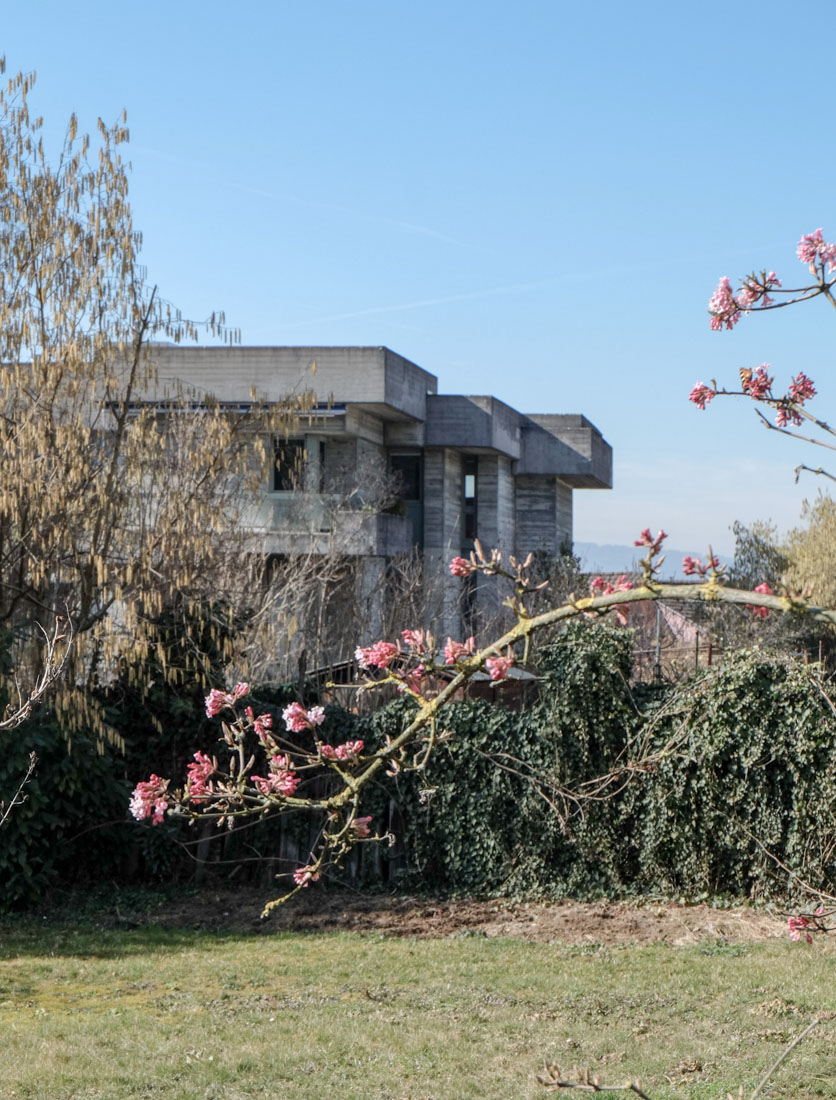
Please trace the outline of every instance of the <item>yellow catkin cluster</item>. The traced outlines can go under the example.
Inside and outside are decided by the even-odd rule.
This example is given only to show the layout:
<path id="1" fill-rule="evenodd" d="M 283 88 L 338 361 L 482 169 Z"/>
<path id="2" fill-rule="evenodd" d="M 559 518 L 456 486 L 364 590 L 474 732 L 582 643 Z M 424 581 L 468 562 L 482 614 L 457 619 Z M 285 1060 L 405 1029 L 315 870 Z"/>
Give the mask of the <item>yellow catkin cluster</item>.
<path id="1" fill-rule="evenodd" d="M 53 701 L 67 729 L 92 726 L 102 738 L 108 731 L 90 689 L 154 655 L 173 683 L 202 677 L 206 660 L 196 637 L 213 634 L 230 660 L 237 658 L 228 620 L 257 596 L 264 565 L 249 549 L 241 514 L 272 458 L 272 438 L 291 432 L 301 404 L 298 394 L 288 405 L 254 406 L 244 418 L 197 394 L 202 411 L 194 413 L 195 394 L 160 390 L 154 371 L 153 342 L 195 339 L 198 330 L 148 284 L 137 258 L 140 239 L 132 224 L 126 165 L 119 152 L 128 138 L 125 116 L 111 127 L 99 121 L 96 137 L 79 136 L 76 118 L 71 117 L 60 153 L 50 159 L 43 145 L 40 120 L 30 113 L 31 74 L 17 74 L 0 93 L 0 637 L 8 639 L 18 688 L 37 675 L 44 645 L 40 626 L 51 633 L 56 614 L 68 617 L 73 649 Z M 170 657 L 171 631 L 163 638 L 155 622 L 165 613 L 182 621 L 175 662 Z M 238 338 L 215 313 L 206 326 L 212 335 Z"/>

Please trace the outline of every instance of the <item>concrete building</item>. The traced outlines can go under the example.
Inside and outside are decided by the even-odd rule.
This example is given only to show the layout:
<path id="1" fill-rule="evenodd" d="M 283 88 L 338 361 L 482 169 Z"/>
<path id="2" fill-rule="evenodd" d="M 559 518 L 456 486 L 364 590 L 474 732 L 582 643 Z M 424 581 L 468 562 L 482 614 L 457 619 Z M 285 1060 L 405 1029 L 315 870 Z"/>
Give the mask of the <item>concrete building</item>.
<path id="1" fill-rule="evenodd" d="M 252 528 L 263 554 L 284 555 L 338 546 L 340 553 L 357 559 L 357 583 L 370 592 L 379 590 L 389 560 L 417 549 L 438 569 L 454 555 L 469 553 L 477 536 L 483 545 L 521 556 L 532 550 L 555 556 L 572 543 L 572 494 L 575 489 L 604 489 L 612 486 L 612 452 L 598 429 L 580 414 L 522 413 L 493 397 L 439 394 L 437 377 L 385 347 L 207 347 L 160 346 L 153 349 L 161 385 L 175 384 L 245 408 L 254 393 L 266 402 L 285 400 L 289 394 L 313 391 L 316 406 L 302 417 L 293 439 L 276 441 L 275 460 L 263 473 L 263 494 L 253 507 Z M 462 586 L 454 580 L 439 629 L 460 636 L 464 626 L 456 597 Z M 488 613 L 491 596 L 477 596 L 480 612 Z"/>

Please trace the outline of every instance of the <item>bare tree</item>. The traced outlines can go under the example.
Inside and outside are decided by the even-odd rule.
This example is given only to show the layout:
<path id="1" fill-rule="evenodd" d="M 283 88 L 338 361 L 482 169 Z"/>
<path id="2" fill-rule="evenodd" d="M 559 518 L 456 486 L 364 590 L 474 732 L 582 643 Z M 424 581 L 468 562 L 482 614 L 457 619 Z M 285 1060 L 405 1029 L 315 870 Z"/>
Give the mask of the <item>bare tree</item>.
<path id="1" fill-rule="evenodd" d="M 193 339 L 198 328 L 162 299 L 139 265 L 140 236 L 134 228 L 128 198 L 128 170 L 119 152 L 129 137 L 124 116 L 111 127 L 99 120 L 96 137 L 80 136 L 75 116 L 71 117 L 61 149 L 51 159 L 29 101 L 35 76 L 18 73 L 0 92 L 0 454 L 0 626 L 11 635 L 21 715 L 42 695 L 60 667 L 65 673 L 53 694 L 56 707 L 69 725 L 99 721 L 89 705 L 89 688 L 109 676 L 120 661 L 133 666 L 160 643 L 153 624 L 175 598 L 198 616 L 251 595 L 259 562 L 248 550 L 245 509 L 269 466 L 268 441 L 293 423 L 293 408 L 255 405 L 244 413 L 175 388 L 163 391 L 156 378 L 153 341 Z M 50 643 L 58 614 L 73 623 L 72 645 L 58 658 Z M 215 313 L 201 324 L 209 333 L 235 339 Z"/>

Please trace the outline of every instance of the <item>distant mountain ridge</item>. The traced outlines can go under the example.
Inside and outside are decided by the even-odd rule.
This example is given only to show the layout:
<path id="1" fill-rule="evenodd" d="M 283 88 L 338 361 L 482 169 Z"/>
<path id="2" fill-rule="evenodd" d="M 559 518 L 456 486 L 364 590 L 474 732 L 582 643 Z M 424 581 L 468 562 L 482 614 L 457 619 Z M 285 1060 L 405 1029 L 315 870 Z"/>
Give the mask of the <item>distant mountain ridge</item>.
<path id="1" fill-rule="evenodd" d="M 630 573 L 639 571 L 638 560 L 644 556 L 644 548 L 632 546 L 609 544 L 601 544 L 575 541 L 574 552 L 581 560 L 582 568 L 585 572 L 596 573 Z M 706 560 L 707 551 L 682 550 L 664 547 L 665 557 L 660 576 L 665 579 L 680 580 L 687 579 L 681 568 L 682 559 L 688 555 Z M 715 551 L 721 562 L 731 564 L 731 557 Z"/>

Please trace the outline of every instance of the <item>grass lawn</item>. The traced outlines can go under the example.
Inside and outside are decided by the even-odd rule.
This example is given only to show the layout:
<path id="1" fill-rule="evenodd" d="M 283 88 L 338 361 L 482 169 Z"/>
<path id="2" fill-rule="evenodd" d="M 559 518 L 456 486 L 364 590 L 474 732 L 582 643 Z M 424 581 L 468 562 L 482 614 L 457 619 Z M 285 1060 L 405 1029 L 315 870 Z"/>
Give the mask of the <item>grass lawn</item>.
<path id="1" fill-rule="evenodd" d="M 787 1042 L 818 1013 L 823 1022 L 776 1073 L 765 1094 L 772 1097 L 836 1097 L 836 944 L 818 942 L 811 947 L 781 941 L 736 945 L 614 947 L 565 945 L 463 935 L 439 940 L 384 938 L 380 935 L 279 933 L 274 936 L 227 935 L 154 928 L 125 931 L 84 930 L 23 921 L 0 925 L 0 1097 L 46 1100 L 100 1100 L 130 1097 L 224 1100 L 253 1097 L 358 1100 L 448 1100 L 550 1096 L 534 1079 L 544 1060 L 598 1067 L 603 1079 L 619 1082 L 637 1074 L 652 1097 L 723 1098 L 743 1082 L 748 1093 Z"/>

